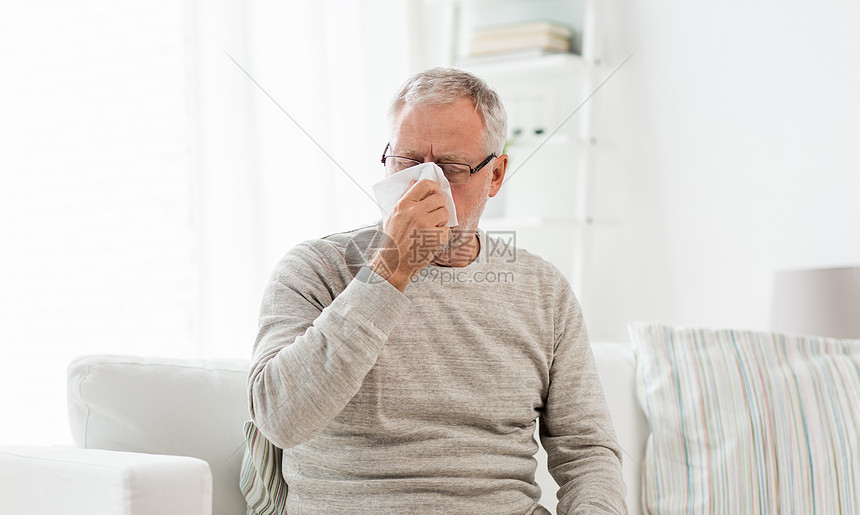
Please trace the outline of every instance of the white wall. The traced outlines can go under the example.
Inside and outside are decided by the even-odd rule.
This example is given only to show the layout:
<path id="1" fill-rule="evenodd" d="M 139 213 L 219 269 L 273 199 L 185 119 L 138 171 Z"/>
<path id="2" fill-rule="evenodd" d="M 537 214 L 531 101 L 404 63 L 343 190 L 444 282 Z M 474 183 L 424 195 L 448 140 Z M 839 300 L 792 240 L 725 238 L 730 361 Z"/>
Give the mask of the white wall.
<path id="1" fill-rule="evenodd" d="M 650 320 L 676 324 L 767 328 L 773 273 L 778 269 L 856 264 L 860 261 L 860 144 L 860 68 L 859 4 L 829 0 L 822 2 L 724 2 L 695 4 L 683 1 L 619 0 L 605 6 L 604 58 L 609 72 L 635 50 L 639 51 L 594 98 L 601 125 L 596 132 L 605 146 L 594 181 L 595 218 L 614 221 L 595 229 L 589 272 L 582 298 L 593 339 L 624 339 L 627 321 Z"/>

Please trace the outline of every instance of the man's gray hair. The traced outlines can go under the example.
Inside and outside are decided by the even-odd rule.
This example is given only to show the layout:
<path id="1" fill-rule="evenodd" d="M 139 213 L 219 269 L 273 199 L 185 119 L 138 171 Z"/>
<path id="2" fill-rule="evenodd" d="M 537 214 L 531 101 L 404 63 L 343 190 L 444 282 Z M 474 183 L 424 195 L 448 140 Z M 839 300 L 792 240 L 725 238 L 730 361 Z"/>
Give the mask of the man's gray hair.
<path id="1" fill-rule="evenodd" d="M 473 101 L 477 113 L 481 116 L 484 126 L 483 137 L 485 149 L 488 153 L 502 154 L 507 132 L 507 116 L 503 105 L 497 93 L 478 77 L 460 69 L 436 67 L 419 73 L 413 76 L 404 83 L 393 99 L 388 110 L 388 118 L 391 128 L 397 116 L 405 105 L 442 105 L 454 103 L 465 97 Z"/>

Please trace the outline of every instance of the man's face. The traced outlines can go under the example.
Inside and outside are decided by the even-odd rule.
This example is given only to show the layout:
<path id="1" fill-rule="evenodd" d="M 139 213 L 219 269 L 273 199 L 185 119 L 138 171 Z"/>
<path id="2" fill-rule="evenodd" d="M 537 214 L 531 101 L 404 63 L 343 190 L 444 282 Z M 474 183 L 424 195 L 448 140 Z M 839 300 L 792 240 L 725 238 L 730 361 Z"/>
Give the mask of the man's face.
<path id="1" fill-rule="evenodd" d="M 420 105 L 405 105 L 395 119 L 390 154 L 414 159 L 421 162 L 462 163 L 474 167 L 488 156 L 483 144 L 483 123 L 471 100 L 464 98 L 453 104 L 432 106 Z M 474 233 L 488 198 L 496 195 L 501 187 L 508 158 L 504 155 L 494 159 L 471 177 L 467 184 L 451 184 L 452 195 L 456 208 L 459 224 L 454 232 Z"/>

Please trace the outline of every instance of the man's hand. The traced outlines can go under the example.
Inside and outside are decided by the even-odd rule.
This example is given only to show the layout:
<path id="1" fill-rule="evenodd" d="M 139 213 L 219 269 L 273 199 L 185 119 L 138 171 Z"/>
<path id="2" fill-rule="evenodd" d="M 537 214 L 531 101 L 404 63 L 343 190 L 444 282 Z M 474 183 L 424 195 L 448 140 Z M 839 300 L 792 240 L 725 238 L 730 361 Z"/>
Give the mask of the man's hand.
<path id="1" fill-rule="evenodd" d="M 392 242 L 391 246 L 378 250 L 368 265 L 370 269 L 377 273 L 402 292 L 414 275 L 429 264 L 440 248 L 450 238 L 450 229 L 446 225 L 449 215 L 439 184 L 433 181 L 425 179 L 417 183 L 413 182 L 395 206 L 383 229 Z"/>

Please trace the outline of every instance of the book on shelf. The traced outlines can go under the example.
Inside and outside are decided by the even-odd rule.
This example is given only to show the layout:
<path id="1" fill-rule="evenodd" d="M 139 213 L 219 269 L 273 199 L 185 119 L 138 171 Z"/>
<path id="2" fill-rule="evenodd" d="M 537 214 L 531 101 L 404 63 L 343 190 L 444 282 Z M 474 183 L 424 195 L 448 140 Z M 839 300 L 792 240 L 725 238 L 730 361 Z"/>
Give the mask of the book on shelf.
<path id="1" fill-rule="evenodd" d="M 475 30 L 470 47 L 470 56 L 481 56 L 535 49 L 542 51 L 557 52 L 570 52 L 572 31 L 569 27 L 548 21 L 539 21 L 510 25 L 490 27 Z"/>
<path id="2" fill-rule="evenodd" d="M 516 37 L 485 39 L 476 39 L 471 42 L 470 54 L 474 56 L 528 49 L 536 49 L 561 52 L 566 52 L 570 51 L 570 40 L 548 35 L 525 35 Z"/>

